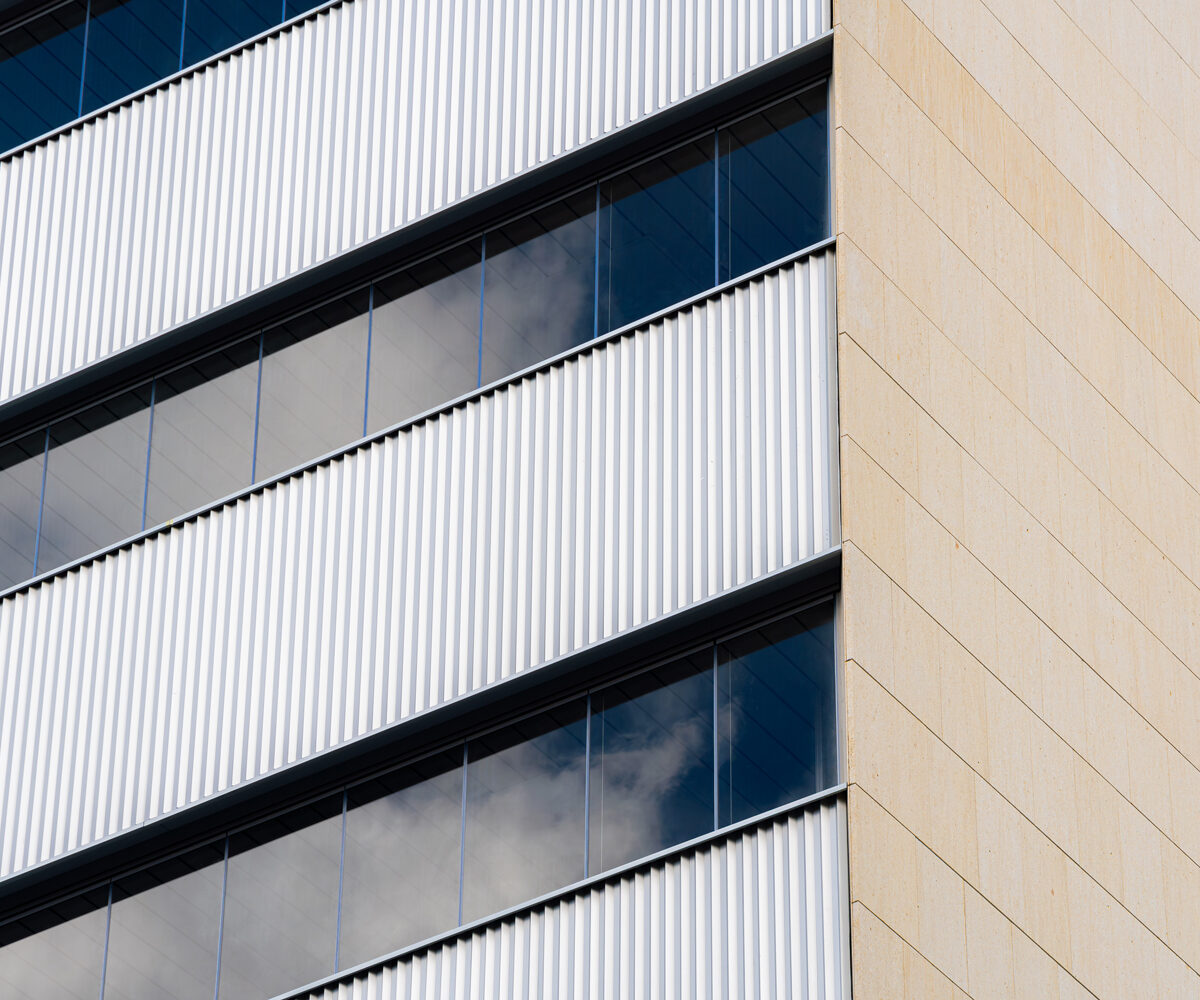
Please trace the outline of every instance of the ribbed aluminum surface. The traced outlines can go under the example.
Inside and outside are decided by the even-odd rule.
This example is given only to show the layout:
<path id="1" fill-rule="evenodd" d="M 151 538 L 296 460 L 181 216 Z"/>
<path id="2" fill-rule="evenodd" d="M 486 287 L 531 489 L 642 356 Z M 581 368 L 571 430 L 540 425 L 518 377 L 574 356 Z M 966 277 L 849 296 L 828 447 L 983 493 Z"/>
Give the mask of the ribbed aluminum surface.
<path id="1" fill-rule="evenodd" d="M 609 883 L 515 915 L 305 995 L 313 1000 L 368 1000 L 567 997 L 578 998 L 638 997 L 687 1000 L 706 997 L 805 1000 L 849 1000 L 849 935 L 845 803 L 840 797 L 650 866 Z"/>
<path id="2" fill-rule="evenodd" d="M 0 601 L 0 878 L 14 873 L 665 615 L 828 549 L 838 537 L 834 443 L 833 250 L 827 250 L 725 290 L 658 322 L 587 348 L 561 362 L 261 491 Z"/>
<path id="3" fill-rule="evenodd" d="M 0 163 L 0 403 L 458 202 L 796 47 L 829 28 L 829 0 L 350 0 Z"/>

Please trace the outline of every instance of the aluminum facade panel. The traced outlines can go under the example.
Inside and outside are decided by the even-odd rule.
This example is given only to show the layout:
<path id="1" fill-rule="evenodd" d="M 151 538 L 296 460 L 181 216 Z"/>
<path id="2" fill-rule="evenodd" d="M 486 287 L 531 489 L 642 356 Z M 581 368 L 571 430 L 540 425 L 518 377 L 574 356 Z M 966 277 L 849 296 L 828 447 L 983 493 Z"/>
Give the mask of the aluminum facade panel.
<path id="1" fill-rule="evenodd" d="M 306 1000 L 370 1000 L 557 997 L 650 997 L 685 1000 L 695 997 L 841 999 L 849 998 L 849 932 L 845 802 L 840 796 L 636 870 L 615 880 L 494 921 L 446 941 L 396 958 L 297 997 Z"/>
<path id="2" fill-rule="evenodd" d="M 831 248 L 736 284 L 646 326 L 588 346 L 564 360 L 302 472 L 0 600 L 0 878 L 15 873 L 608 638 L 803 560 L 838 543 L 833 337 L 834 256 Z"/>
<path id="3" fill-rule="evenodd" d="M 827 0 L 420 0 L 347 0 L 0 162 L 0 385 L 0 404 L 445 208 L 801 45 L 830 28 Z"/>

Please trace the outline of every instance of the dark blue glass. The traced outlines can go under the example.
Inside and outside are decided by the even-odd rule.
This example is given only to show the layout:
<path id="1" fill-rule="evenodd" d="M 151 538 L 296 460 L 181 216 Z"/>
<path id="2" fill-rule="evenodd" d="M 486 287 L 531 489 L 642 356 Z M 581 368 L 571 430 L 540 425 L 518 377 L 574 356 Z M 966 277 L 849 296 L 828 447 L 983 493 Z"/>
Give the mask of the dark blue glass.
<path id="1" fill-rule="evenodd" d="M 746 273 L 829 236 L 829 141 L 825 90 L 823 86 L 786 100 L 720 131 L 720 232 L 721 280 Z"/>
<path id="2" fill-rule="evenodd" d="M 466 796 L 465 863 L 463 874 L 463 921 L 470 921 L 584 878 L 584 835 L 586 744 L 586 702 L 579 700 L 469 742 Z"/>
<path id="3" fill-rule="evenodd" d="M 100 990 L 106 929 L 108 892 L 104 889 L 73 898 L 13 922 L 0 925 L 0 996 L 8 1000 L 95 1000 Z"/>
<path id="4" fill-rule="evenodd" d="M 187 0 L 183 56 L 183 65 L 191 65 L 256 35 L 279 23 L 281 15 L 281 0 Z"/>
<path id="5" fill-rule="evenodd" d="M 58 7 L 28 22 L 0 34 L 0 151 L 4 151 L 45 133 L 78 116 L 81 80 L 86 3 L 79 0 Z"/>
<path id="6" fill-rule="evenodd" d="M 593 694 L 590 767 L 589 874 L 595 874 L 698 836 L 714 828 L 714 683 L 712 646 L 699 654 L 634 677 Z"/>
<path id="7" fill-rule="evenodd" d="M 601 185 L 599 284 L 599 332 L 605 333 L 700 292 L 714 284 L 715 260 L 713 139 L 711 135 L 632 170 Z"/>
<path id="8" fill-rule="evenodd" d="M 85 113 L 118 100 L 179 70 L 183 0 L 93 0 L 88 28 L 85 64 L 83 109 Z"/>
<path id="9" fill-rule="evenodd" d="M 46 437 L 44 430 L 0 447 L 0 590 L 9 587 L 33 576 L 38 520 L 41 498 L 43 462 Z"/>
<path id="10" fill-rule="evenodd" d="M 315 8 L 326 2 L 326 0 L 286 0 L 285 7 L 285 20 Z"/>
<path id="11" fill-rule="evenodd" d="M 595 187 L 487 234 L 483 326 L 483 384 L 487 384 L 593 338 L 595 318 Z"/>
<path id="12" fill-rule="evenodd" d="M 777 621 L 724 642 L 718 648 L 719 811 L 724 826 L 802 798 L 834 785 L 838 779 L 836 724 L 834 635 L 831 604 Z"/>

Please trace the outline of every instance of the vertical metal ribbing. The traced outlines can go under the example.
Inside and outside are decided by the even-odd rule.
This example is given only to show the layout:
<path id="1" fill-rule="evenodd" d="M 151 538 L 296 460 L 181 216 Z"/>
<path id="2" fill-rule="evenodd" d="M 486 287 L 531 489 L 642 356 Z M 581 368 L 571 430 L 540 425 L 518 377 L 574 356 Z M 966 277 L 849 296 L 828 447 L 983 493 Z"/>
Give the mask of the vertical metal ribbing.
<path id="1" fill-rule="evenodd" d="M 302 268 L 328 261 L 420 221 L 781 55 L 811 39 L 823 18 L 804 18 L 724 67 L 711 62 L 721 35 L 746 13 L 761 24 L 773 6 L 764 0 L 698 0 L 683 32 L 640 30 L 672 19 L 668 0 L 595 0 L 591 10 L 551 19 L 553 30 L 529 31 L 539 11 L 525 0 L 498 0 L 482 19 L 441 6 L 431 18 L 422 4 L 397 7 L 386 0 L 348 0 L 177 77 L 174 81 L 0 161 L 0 173 L 29 178 L 21 224 L 0 230 L 0 256 L 48 261 L 18 281 L 0 276 L 0 296 L 8 307 L 0 322 L 0 402 L 292 278 Z M 107 268 L 96 269 L 97 233 L 80 240 L 78 219 L 122 217 L 121 207 L 138 206 L 140 223 L 102 234 Z M 83 113 L 91 41 L 88 5 L 77 109 Z M 63 325 L 60 311 L 39 308 L 45 302 L 72 302 L 72 322 Z M 53 184 L 63 162 L 84 181 L 74 185 Z M 194 4 L 182 12 L 180 62 L 186 63 L 187 26 Z M 463 94 L 478 94 L 478 112 L 463 120 Z M 542 122 L 555 124 L 542 141 L 525 141 Z M 222 123 L 219 141 L 205 141 L 214 121 Z M 827 7 L 829 0 L 800 0 L 806 8 Z M 279 171 L 280 159 L 300 165 L 296 171 Z M 145 188 L 146 177 L 166 178 L 159 187 Z M 113 303 L 132 304 L 118 318 Z"/>
<path id="2" fill-rule="evenodd" d="M 99 709 L 72 727 L 61 713 L 36 713 L 0 738 L 0 770 L 28 777 L 0 805 L 0 878 L 58 856 L 51 844 L 85 845 L 199 801 L 608 638 L 592 618 L 622 593 L 663 594 L 661 601 L 630 603 L 614 635 L 723 593 L 725 582 L 711 571 L 741 527 L 719 513 L 726 494 L 712 487 L 713 469 L 734 469 L 743 438 L 727 433 L 712 407 L 732 409 L 731 427 L 755 401 L 754 385 L 735 392 L 734 382 L 767 371 L 797 396 L 813 399 L 812 380 L 828 367 L 811 363 L 813 339 L 827 336 L 828 310 L 812 310 L 809 295 L 831 295 L 832 251 L 826 250 L 751 278 L 615 339 L 593 342 L 561 362 L 274 484 L 0 601 L 0 685 L 4 691 L 62 690 Z M 747 578 L 797 565 L 828 537 L 829 525 L 828 470 L 804 465 L 825 457 L 795 444 L 828 435 L 829 410 L 801 404 L 758 411 L 762 452 L 785 464 L 776 479 L 792 485 L 766 510 L 779 546 L 766 530 L 746 537 Z M 620 537 L 621 561 L 593 557 L 620 514 L 642 510 L 644 537 L 666 539 L 661 559 Z M 758 461 L 726 486 L 731 510 L 759 510 L 773 480 Z M 646 501 L 645 452 L 629 445 L 631 431 L 644 425 L 657 435 L 657 462 L 671 474 L 658 502 Z M 564 609 L 575 619 L 537 643 L 507 641 L 537 630 L 538 607 Z M 109 719 L 103 692 L 139 690 L 148 678 L 153 688 Z M 462 586 L 447 584 L 458 552 L 470 554 Z M 260 334 L 256 394 L 261 397 L 265 348 Z M 566 531 L 576 541 L 564 552 L 550 538 Z M 714 811 L 720 823 L 720 771 L 716 773 Z M 567 518 L 546 514 L 556 504 Z"/>
<path id="3" fill-rule="evenodd" d="M 751 996 L 771 1000 L 849 1000 L 849 916 L 844 798 L 840 794 L 734 831 L 715 840 L 598 881 L 574 893 L 450 935 L 433 944 L 299 995 L 296 1000 L 377 1000 L 385 996 L 512 1000 L 533 995 L 558 995 L 597 1000 L 613 996 Z"/>

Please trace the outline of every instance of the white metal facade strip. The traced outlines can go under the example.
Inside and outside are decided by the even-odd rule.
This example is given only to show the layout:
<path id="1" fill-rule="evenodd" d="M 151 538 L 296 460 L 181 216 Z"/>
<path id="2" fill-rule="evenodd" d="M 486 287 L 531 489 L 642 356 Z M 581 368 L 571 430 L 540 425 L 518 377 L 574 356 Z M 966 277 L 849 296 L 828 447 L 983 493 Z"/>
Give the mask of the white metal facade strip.
<path id="1" fill-rule="evenodd" d="M 445 208 L 801 45 L 829 28 L 829 0 L 426 0 L 348 0 L 0 162 L 0 404 Z"/>
<path id="2" fill-rule="evenodd" d="M 766 273 L 342 456 L 5 598 L 0 612 L 0 878 L 37 865 L 421 712 L 809 558 L 832 547 L 828 408 L 819 402 L 834 340 L 826 302 L 835 261 L 832 248 Z"/>
<path id="3" fill-rule="evenodd" d="M 305 995 L 310 1000 L 402 1000 L 486 997 L 495 1000 L 541 997 L 605 998 L 609 997 L 724 998 L 839 1000 L 849 999 L 848 881 L 845 863 L 846 807 L 840 796 L 648 866 L 614 880 L 518 913 L 374 967 Z"/>

